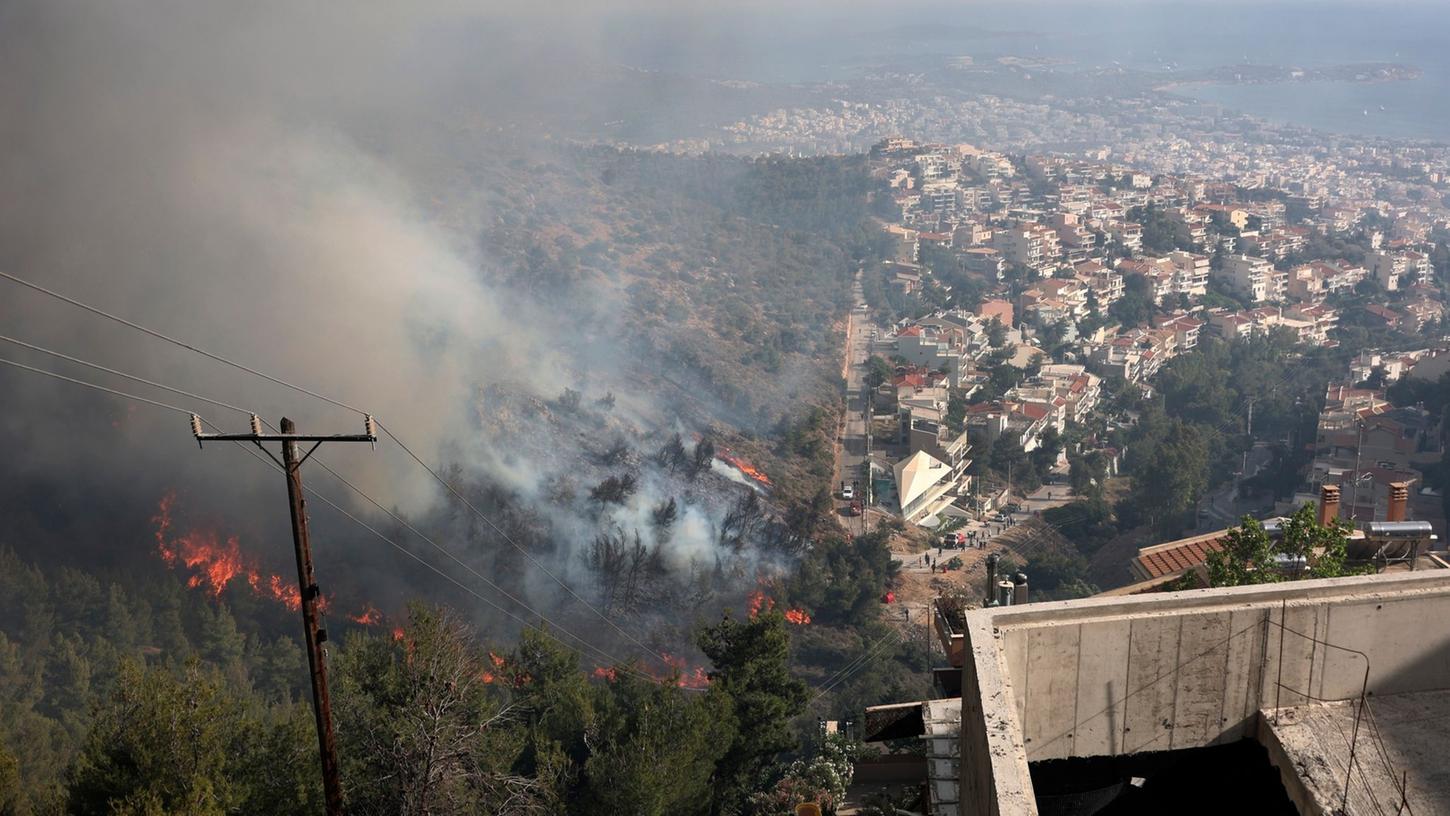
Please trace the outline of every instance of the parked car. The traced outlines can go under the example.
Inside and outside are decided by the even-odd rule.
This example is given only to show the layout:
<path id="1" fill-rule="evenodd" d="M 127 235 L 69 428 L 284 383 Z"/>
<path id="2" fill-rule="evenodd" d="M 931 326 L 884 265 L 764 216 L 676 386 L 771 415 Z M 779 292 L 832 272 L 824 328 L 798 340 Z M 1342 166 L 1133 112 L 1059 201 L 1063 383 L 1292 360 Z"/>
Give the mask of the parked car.
<path id="1" fill-rule="evenodd" d="M 841 495 L 843 499 L 850 500 L 854 498 L 854 487 L 849 483 L 845 483 L 843 482 L 841 490 Z"/>

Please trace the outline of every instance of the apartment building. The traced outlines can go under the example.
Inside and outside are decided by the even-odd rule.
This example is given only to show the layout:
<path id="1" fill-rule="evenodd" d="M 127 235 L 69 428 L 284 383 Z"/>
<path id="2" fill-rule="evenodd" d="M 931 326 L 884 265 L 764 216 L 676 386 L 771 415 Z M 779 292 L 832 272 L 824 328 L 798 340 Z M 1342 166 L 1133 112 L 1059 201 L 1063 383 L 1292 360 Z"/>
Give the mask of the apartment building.
<path id="1" fill-rule="evenodd" d="M 1143 276 L 1150 283 L 1153 301 L 1161 304 L 1165 298 L 1171 298 L 1178 293 L 1178 268 L 1169 258 L 1142 258 L 1120 260 L 1117 270 L 1124 275 L 1135 274 Z"/>
<path id="2" fill-rule="evenodd" d="M 1309 326 L 1304 342 L 1322 346 L 1332 344 L 1329 335 L 1338 325 L 1338 310 L 1324 304 L 1299 304 L 1285 309 L 1283 313 L 1286 318 L 1306 322 Z"/>
<path id="3" fill-rule="evenodd" d="M 1105 309 L 1124 295 L 1125 287 L 1123 275 L 1097 261 L 1085 261 L 1074 265 L 1074 271 L 1078 280 L 1091 289 L 1100 309 Z"/>
<path id="4" fill-rule="evenodd" d="M 979 246 L 974 246 L 963 251 L 962 256 L 964 268 L 968 271 L 994 281 L 1001 281 L 1004 277 L 1006 265 L 1002 252 L 995 248 Z"/>
<path id="5" fill-rule="evenodd" d="M 1225 259 L 1223 269 L 1218 273 L 1229 286 L 1252 303 L 1260 303 L 1283 300 L 1287 293 L 1288 273 L 1276 270 L 1270 262 L 1265 259 L 1246 255 L 1237 255 Z"/>
<path id="6" fill-rule="evenodd" d="M 1174 286 L 1175 292 L 1197 298 L 1207 293 L 1207 286 L 1211 264 L 1208 255 L 1180 251 L 1170 252 L 1167 257 L 1172 263 L 1175 269 Z"/>
<path id="7" fill-rule="evenodd" d="M 1061 255 L 1060 239 L 1055 231 L 1039 224 L 1026 224 L 999 231 L 993 237 L 993 246 L 999 250 L 1006 261 L 1023 265 L 1034 270 L 1042 277 L 1050 275 Z"/>
<path id="8" fill-rule="evenodd" d="M 1021 299 L 1021 306 L 1024 314 L 1040 313 L 1043 323 L 1054 323 L 1063 320 L 1074 320 L 1088 315 L 1088 288 L 1076 279 L 1053 278 L 1039 282 L 1023 292 Z"/>
<path id="9" fill-rule="evenodd" d="M 1381 287 L 1388 291 L 1395 291 L 1419 284 L 1428 285 L 1433 282 L 1433 270 L 1428 256 L 1423 253 L 1410 251 L 1395 252 L 1377 251 L 1366 257 L 1370 272 Z"/>
<path id="10" fill-rule="evenodd" d="M 1364 268 L 1341 262 L 1317 261 L 1291 268 L 1288 273 L 1286 281 L 1286 293 L 1291 298 L 1304 301 L 1314 302 L 1322 300 L 1329 295 L 1348 292 L 1364 278 L 1367 272 Z"/>

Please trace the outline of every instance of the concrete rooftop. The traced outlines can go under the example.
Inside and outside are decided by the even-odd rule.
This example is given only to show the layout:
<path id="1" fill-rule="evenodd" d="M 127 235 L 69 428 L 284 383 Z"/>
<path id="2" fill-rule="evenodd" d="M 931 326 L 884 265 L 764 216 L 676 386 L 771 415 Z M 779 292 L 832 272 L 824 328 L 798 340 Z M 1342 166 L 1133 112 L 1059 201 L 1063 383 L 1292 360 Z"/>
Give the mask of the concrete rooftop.
<path id="1" fill-rule="evenodd" d="M 1339 813 L 1342 802 L 1344 816 L 1366 816 L 1383 813 L 1450 813 L 1450 731 L 1450 691 L 1443 690 L 1370 697 L 1356 737 L 1355 722 L 1358 701 L 1320 702 L 1261 711 L 1259 741 L 1268 748 L 1271 762 L 1279 767 L 1284 786 L 1304 816 L 1326 816 Z M 1346 773 L 1350 766 L 1351 738 L 1354 746 L 1354 771 L 1345 800 Z M 1402 779 L 1408 808 L 1401 811 Z"/>
<path id="2" fill-rule="evenodd" d="M 1261 710 L 1303 707 L 1301 719 L 1339 723 L 1330 709 L 1311 708 L 1323 702 L 1358 700 L 1367 680 L 1372 709 L 1381 719 L 1414 720 L 1409 702 L 1392 703 L 1381 712 L 1380 701 L 1426 693 L 1450 693 L 1450 629 L 1439 623 L 1450 617 L 1450 571 L 1432 570 L 1137 596 L 1087 599 L 975 610 L 966 614 L 962 688 L 960 816 L 1034 816 L 1038 813 L 1029 768 L 1030 762 L 1200 748 L 1264 738 Z M 1425 760 L 1389 763 L 1428 782 L 1412 783 L 1409 811 L 1450 813 L 1450 805 L 1417 804 L 1415 785 L 1430 785 L 1440 778 L 1411 768 L 1444 758 L 1444 751 L 1427 751 Z M 1398 736 L 1407 757 L 1425 737 Z M 1443 705 L 1433 716 L 1450 717 Z M 1393 727 L 1381 723 L 1382 736 Z"/>

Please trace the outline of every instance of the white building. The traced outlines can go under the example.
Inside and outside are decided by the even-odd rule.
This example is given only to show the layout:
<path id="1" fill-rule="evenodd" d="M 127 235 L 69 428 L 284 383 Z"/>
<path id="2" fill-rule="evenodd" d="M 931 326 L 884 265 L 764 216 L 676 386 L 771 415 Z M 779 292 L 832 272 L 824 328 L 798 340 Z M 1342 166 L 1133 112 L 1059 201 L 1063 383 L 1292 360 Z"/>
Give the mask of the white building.
<path id="1" fill-rule="evenodd" d="M 1276 270 L 1270 262 L 1262 258 L 1242 255 L 1226 258 L 1220 274 L 1229 286 L 1253 303 L 1261 303 L 1271 301 L 1280 301 L 1285 297 L 1287 289 L 1287 274 Z"/>
<path id="2" fill-rule="evenodd" d="M 922 450 L 896 463 L 893 468 L 903 519 L 907 521 L 915 521 L 926 515 L 931 506 L 954 486 L 951 467 Z"/>

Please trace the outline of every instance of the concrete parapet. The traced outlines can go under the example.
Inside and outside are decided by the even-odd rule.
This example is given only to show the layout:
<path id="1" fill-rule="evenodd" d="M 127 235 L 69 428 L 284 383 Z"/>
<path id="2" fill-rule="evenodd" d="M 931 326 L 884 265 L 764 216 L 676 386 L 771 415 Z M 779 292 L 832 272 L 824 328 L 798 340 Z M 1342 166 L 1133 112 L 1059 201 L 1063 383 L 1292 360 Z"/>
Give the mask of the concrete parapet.
<path id="1" fill-rule="evenodd" d="M 1392 694 L 1450 688 L 1450 630 L 1423 624 L 1450 618 L 1450 575 L 1436 570 L 1126 597 L 1109 597 L 976 610 L 967 614 L 968 653 L 963 674 L 963 815 L 1036 812 L 1026 770 L 1028 761 L 1204 747 L 1256 736 L 1259 709 L 1358 697 L 1367 680 L 1371 694 Z"/>

